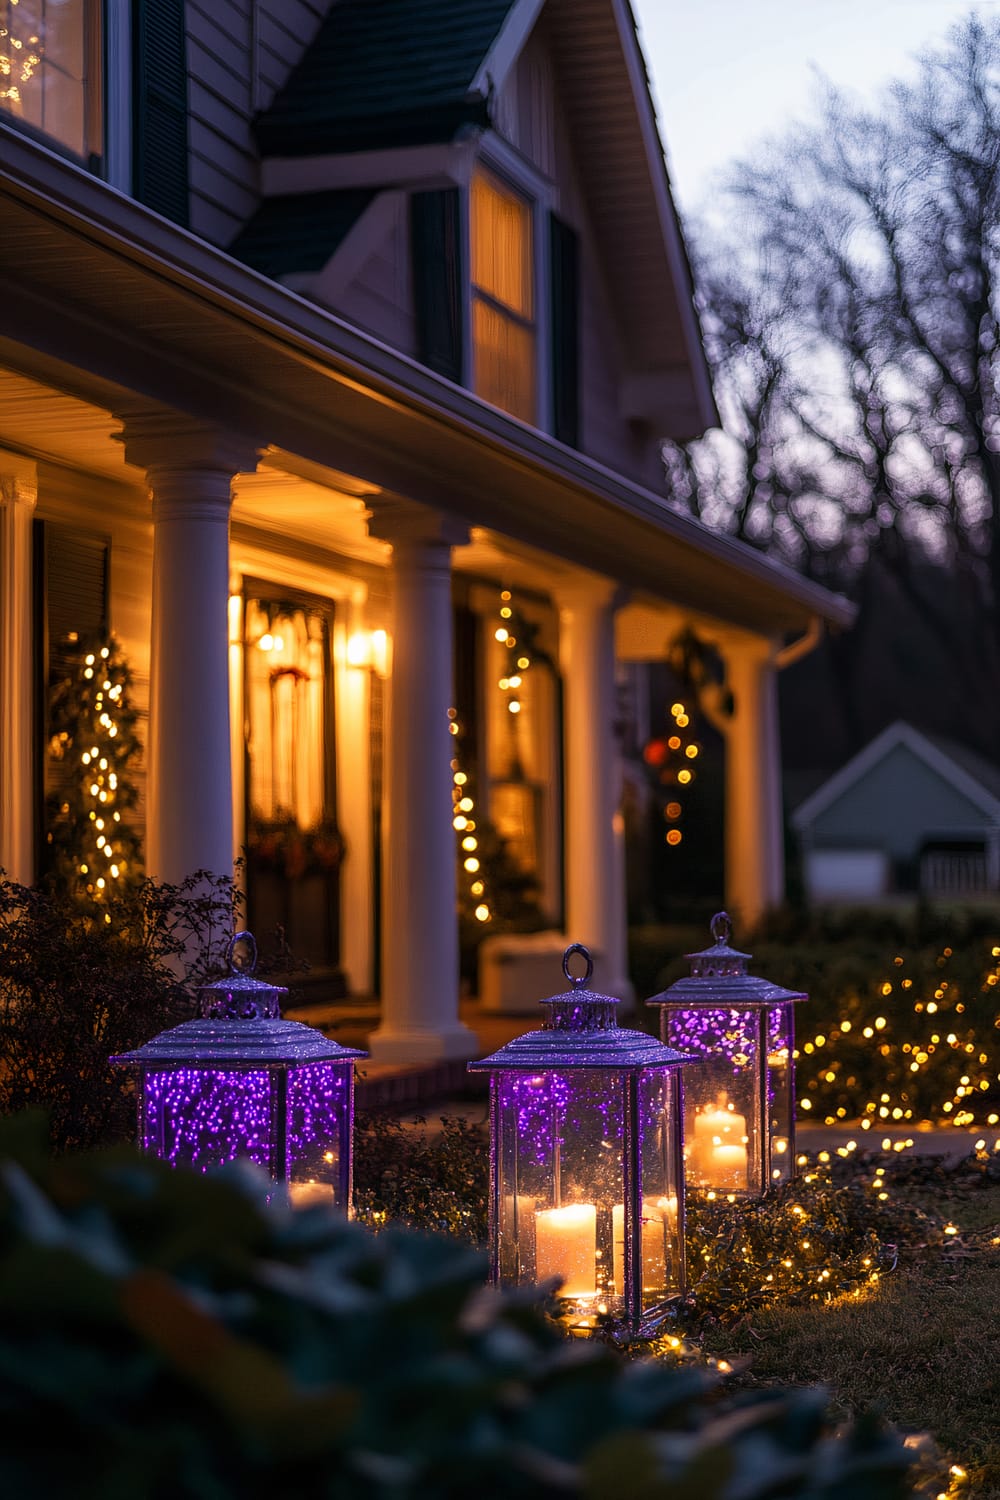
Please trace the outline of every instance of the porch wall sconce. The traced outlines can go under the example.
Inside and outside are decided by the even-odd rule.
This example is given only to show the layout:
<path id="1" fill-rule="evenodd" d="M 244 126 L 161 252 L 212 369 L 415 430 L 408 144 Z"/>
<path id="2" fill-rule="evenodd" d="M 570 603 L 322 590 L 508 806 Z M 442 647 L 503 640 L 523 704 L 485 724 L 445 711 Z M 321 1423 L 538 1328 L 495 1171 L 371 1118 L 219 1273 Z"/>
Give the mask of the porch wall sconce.
<path id="1" fill-rule="evenodd" d="M 390 646 L 387 632 L 383 629 L 354 631 L 347 639 L 346 656 L 347 665 L 356 669 L 369 670 L 382 680 L 388 676 Z"/>
<path id="2" fill-rule="evenodd" d="M 490 1163 L 489 1240 L 492 1283 L 508 1287 L 560 1279 L 556 1293 L 561 1318 L 569 1331 L 582 1336 L 603 1324 L 620 1338 L 650 1337 L 684 1289 L 684 1204 L 681 1065 L 690 1060 L 646 1034 L 617 1026 L 617 1000 L 586 988 L 594 967 L 588 950 L 576 943 L 567 949 L 562 962 L 571 990 L 540 1002 L 547 1012 L 543 1028 L 518 1037 L 469 1069 L 490 1072 Z M 572 979 L 568 961 L 577 954 L 586 962 L 586 975 Z"/>
<path id="3" fill-rule="evenodd" d="M 367 1053 L 338 1045 L 313 1027 L 280 1019 L 280 999 L 288 990 L 252 978 L 257 949 L 250 932 L 236 933 L 227 950 L 228 975 L 199 989 L 201 1017 L 164 1031 L 138 1049 L 109 1060 L 138 1071 L 138 1132 L 141 1149 L 172 1164 L 203 1171 L 242 1159 L 253 1161 L 271 1176 L 276 1194 L 298 1207 L 321 1205 L 351 1212 L 354 1061 Z M 240 942 L 248 943 L 252 957 L 242 969 L 233 957 Z"/>
<path id="4" fill-rule="evenodd" d="M 690 955 L 691 973 L 645 1003 L 660 1010 L 661 1041 L 697 1057 L 700 1064 L 685 1073 L 685 1173 L 690 1186 L 743 1198 L 760 1198 L 770 1186 L 787 1180 L 795 1173 L 794 1002 L 809 998 L 746 972 L 750 956 L 730 948 L 731 923 L 725 912 L 712 918 L 713 947 Z"/>

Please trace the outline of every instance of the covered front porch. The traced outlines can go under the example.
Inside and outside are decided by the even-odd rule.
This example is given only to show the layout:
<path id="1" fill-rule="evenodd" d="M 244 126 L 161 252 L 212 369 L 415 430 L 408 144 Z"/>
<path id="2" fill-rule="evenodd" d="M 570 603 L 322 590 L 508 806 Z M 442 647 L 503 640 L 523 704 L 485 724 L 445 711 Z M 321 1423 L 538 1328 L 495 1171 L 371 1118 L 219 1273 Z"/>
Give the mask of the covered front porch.
<path id="1" fill-rule="evenodd" d="M 773 683 L 787 636 L 808 640 L 815 619 L 848 620 L 847 605 L 669 509 L 664 501 L 441 379 L 78 173 L 52 158 L 49 183 L 20 170 L 16 148 L 0 168 L 5 217 L 11 229 L 0 250 L 11 298 L 0 346 L 0 449 L 3 705 L 0 863 L 26 882 L 36 875 L 40 756 L 35 696 L 44 664 L 35 522 L 108 539 L 107 620 L 130 655 L 145 747 L 142 817 L 148 873 L 174 882 L 201 868 L 222 875 L 288 813 L 293 782 L 311 831 L 336 833 L 344 852 L 323 888 L 335 939 L 328 951 L 349 992 L 381 998 L 372 1060 L 387 1063 L 470 1056 L 478 1044 L 459 1011 L 456 863 L 456 721 L 465 691 L 477 737 L 481 792 L 492 819 L 523 827 L 551 925 L 601 954 L 600 983 L 627 993 L 618 752 L 614 731 L 616 662 L 654 660 L 681 620 L 712 632 L 738 686 L 730 747 L 727 898 L 747 923 L 781 896 L 780 793 Z M 510 686 L 496 695 L 505 591 L 532 626 L 550 666 L 525 685 L 516 777 L 510 775 Z M 327 688 L 300 701 L 301 730 L 259 708 L 276 685 L 292 700 L 310 654 L 325 663 Z M 519 815 L 511 783 L 533 784 L 534 821 Z M 288 642 L 301 625 L 300 660 Z M 321 764 L 307 759 L 322 737 Z M 478 641 L 468 668 L 468 631 Z"/>

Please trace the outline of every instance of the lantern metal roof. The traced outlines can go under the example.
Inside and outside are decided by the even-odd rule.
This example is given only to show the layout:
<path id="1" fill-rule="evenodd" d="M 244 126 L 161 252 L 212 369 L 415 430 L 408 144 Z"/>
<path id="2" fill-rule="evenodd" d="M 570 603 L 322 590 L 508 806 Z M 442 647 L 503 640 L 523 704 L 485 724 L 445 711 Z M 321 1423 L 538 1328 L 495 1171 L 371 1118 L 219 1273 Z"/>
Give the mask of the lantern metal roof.
<path id="1" fill-rule="evenodd" d="M 691 974 L 679 979 L 665 990 L 645 1001 L 648 1006 L 670 1006 L 679 1008 L 766 1007 L 784 1002 L 808 999 L 807 993 L 787 989 L 763 978 L 748 974 L 747 965 L 752 956 L 729 947 L 731 923 L 727 913 L 719 911 L 712 919 L 710 930 L 715 941 L 712 946 L 699 952 L 684 955 L 691 961 Z"/>
<path id="2" fill-rule="evenodd" d="M 585 987 L 593 972 L 593 959 L 583 944 L 573 944 L 567 948 L 563 958 L 563 970 L 572 989 L 538 1002 L 548 1009 L 543 1028 L 518 1036 L 490 1056 L 467 1064 L 470 1071 L 501 1069 L 530 1072 L 560 1069 L 600 1068 L 632 1073 L 651 1067 L 677 1066 L 696 1059 L 668 1047 L 647 1033 L 619 1027 L 616 1012 L 619 1000 Z M 585 975 L 575 978 L 570 974 L 569 960 L 575 953 L 584 957 L 587 967 Z"/>
<path id="3" fill-rule="evenodd" d="M 272 1066 L 295 1066 L 325 1061 L 339 1062 L 367 1056 L 363 1050 L 344 1047 L 310 1026 L 280 1018 L 280 998 L 288 989 L 253 978 L 257 947 L 250 932 L 237 932 L 227 947 L 228 974 L 198 989 L 201 1016 L 164 1031 L 136 1050 L 110 1058 L 111 1063 L 151 1069 L 187 1065 L 253 1069 Z M 233 953 L 239 942 L 248 942 L 252 956 L 247 964 L 238 966 Z"/>

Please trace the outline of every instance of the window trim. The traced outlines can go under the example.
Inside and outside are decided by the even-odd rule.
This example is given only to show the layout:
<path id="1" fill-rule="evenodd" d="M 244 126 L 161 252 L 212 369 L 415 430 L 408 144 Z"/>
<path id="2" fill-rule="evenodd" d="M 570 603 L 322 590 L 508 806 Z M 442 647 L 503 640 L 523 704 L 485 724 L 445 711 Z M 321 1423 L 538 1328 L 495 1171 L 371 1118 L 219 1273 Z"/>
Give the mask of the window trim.
<path id="1" fill-rule="evenodd" d="M 493 132 L 488 132 L 483 138 L 464 191 L 464 212 L 462 216 L 462 252 L 464 264 L 469 268 L 464 280 L 463 299 L 463 384 L 473 395 L 477 395 L 473 383 L 473 301 L 471 218 L 472 176 L 480 169 L 492 176 L 527 204 L 531 214 L 534 315 L 530 326 L 505 306 L 496 304 L 488 293 L 477 291 L 475 295 L 521 325 L 533 327 L 535 342 L 536 409 L 534 422 L 525 424 L 551 436 L 554 419 L 552 392 L 552 355 L 547 331 L 551 317 L 551 303 L 548 272 L 549 258 L 549 215 L 555 205 L 555 186 L 512 147 Z"/>
<path id="2" fill-rule="evenodd" d="M 104 74 L 102 82 L 103 126 L 103 149 L 99 173 L 108 184 L 124 193 L 131 193 L 132 167 L 132 21 L 130 0 L 102 0 L 102 57 Z"/>

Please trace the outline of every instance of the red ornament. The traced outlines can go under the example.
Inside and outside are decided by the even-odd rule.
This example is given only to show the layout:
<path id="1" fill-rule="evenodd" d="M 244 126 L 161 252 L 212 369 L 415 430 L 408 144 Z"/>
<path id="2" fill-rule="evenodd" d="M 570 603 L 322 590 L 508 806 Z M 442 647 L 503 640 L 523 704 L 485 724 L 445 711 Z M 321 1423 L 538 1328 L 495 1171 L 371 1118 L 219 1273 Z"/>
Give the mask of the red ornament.
<path id="1" fill-rule="evenodd" d="M 647 764 L 654 767 L 661 766 L 668 756 L 668 747 L 665 739 L 655 739 L 648 742 L 643 750 L 643 758 Z"/>

